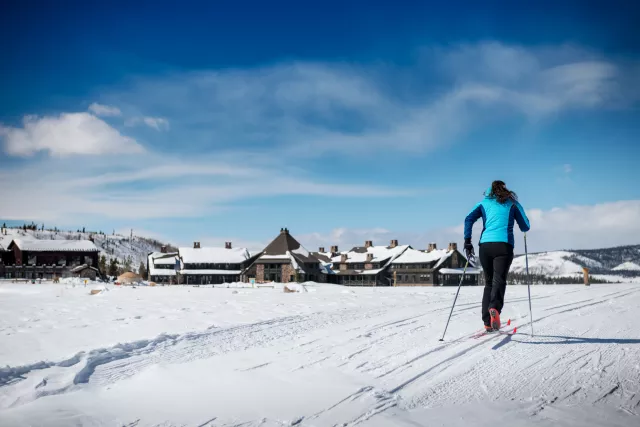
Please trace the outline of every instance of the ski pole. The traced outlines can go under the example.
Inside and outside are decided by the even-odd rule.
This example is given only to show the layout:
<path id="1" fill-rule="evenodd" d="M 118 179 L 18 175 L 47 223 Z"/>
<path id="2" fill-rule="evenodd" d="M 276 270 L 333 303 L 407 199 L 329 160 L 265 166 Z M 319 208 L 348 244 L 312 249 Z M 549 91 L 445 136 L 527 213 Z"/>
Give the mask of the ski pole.
<path id="1" fill-rule="evenodd" d="M 460 280 L 458 287 L 448 319 L 441 339 L 439 339 L 439 341 L 443 341 L 446 333 L 451 316 L 461 287 L 462 282 L 466 273 L 467 268 L 469 264 L 469 258 L 467 258 L 463 273 Z"/>
<path id="2" fill-rule="evenodd" d="M 531 336 L 532 338 L 533 336 L 533 325 L 532 308 L 531 303 L 530 284 L 531 280 L 530 279 L 528 261 L 528 255 L 527 242 L 526 233 L 524 233 L 525 256 L 526 268 L 527 279 L 528 293 L 529 304 L 530 314 Z"/>

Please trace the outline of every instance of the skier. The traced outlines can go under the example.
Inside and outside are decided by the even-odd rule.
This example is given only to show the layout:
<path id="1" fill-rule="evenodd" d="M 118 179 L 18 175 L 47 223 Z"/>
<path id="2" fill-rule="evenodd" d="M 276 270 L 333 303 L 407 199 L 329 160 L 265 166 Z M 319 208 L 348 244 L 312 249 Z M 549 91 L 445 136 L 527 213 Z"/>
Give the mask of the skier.
<path id="1" fill-rule="evenodd" d="M 477 204 L 467 216 L 465 220 L 464 235 L 465 242 L 464 246 L 465 252 L 468 258 L 475 256 L 472 240 L 472 226 L 481 216 L 483 220 L 483 229 L 479 242 L 479 256 L 486 280 L 482 303 L 482 318 L 487 332 L 500 329 L 500 314 L 503 308 L 507 277 L 514 255 L 514 243 L 513 228 L 515 219 L 522 232 L 527 232 L 530 228 L 530 223 L 514 192 L 509 190 L 503 181 L 495 180 L 486 191 L 484 200 Z"/>

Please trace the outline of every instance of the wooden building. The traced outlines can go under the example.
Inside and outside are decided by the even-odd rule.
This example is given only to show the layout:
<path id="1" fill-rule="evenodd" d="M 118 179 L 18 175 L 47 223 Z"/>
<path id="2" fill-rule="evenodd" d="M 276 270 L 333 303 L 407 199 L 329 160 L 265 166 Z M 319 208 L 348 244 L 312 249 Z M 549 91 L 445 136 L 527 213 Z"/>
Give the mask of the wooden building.
<path id="1" fill-rule="evenodd" d="M 147 260 L 147 267 L 148 281 L 163 284 L 177 284 L 177 275 L 176 270 L 179 269 L 178 256 L 178 252 L 173 252 L 169 253 L 166 246 L 162 246 L 160 252 L 153 252 L 148 255 Z"/>
<path id="2" fill-rule="evenodd" d="M 253 278 L 259 283 L 270 282 L 279 282 L 284 283 L 310 281 L 324 282 L 324 277 L 320 261 L 302 246 L 289 232 L 288 228 L 282 228 L 280 233 L 256 258 L 243 273 L 243 279 L 246 283 Z"/>
<path id="3" fill-rule="evenodd" d="M 372 241 L 368 240 L 364 246 L 352 248 L 350 251 L 339 253 L 332 257 L 331 274 L 327 275 L 327 280 L 331 283 L 343 285 L 360 286 L 390 286 L 392 282 L 389 270 L 389 265 L 411 247 L 407 245 L 400 246 L 397 240 L 391 240 L 390 246 L 374 246 Z"/>
<path id="4" fill-rule="evenodd" d="M 82 265 L 98 268 L 98 260 L 99 250 L 92 241 L 86 240 L 39 240 L 13 239 L 7 249 L 13 253 L 13 263 L 4 265 L 4 278 L 43 279 L 49 279 L 72 276 L 71 270 Z"/>
<path id="5" fill-rule="evenodd" d="M 435 243 L 431 243 L 426 251 L 422 251 L 411 248 L 391 262 L 391 269 L 394 286 L 423 286 L 458 285 L 466 259 L 458 250 L 456 243 L 450 243 L 447 250 L 438 250 Z M 463 285 L 477 285 L 480 270 L 471 265 L 467 270 L 463 280 Z"/>
<path id="6" fill-rule="evenodd" d="M 199 242 L 195 242 L 192 248 L 183 247 L 178 249 L 178 255 L 179 267 L 177 281 L 180 284 L 217 284 L 239 282 L 243 271 L 257 256 L 252 256 L 246 248 L 232 248 L 232 242 L 225 242 L 225 248 L 201 247 Z"/>

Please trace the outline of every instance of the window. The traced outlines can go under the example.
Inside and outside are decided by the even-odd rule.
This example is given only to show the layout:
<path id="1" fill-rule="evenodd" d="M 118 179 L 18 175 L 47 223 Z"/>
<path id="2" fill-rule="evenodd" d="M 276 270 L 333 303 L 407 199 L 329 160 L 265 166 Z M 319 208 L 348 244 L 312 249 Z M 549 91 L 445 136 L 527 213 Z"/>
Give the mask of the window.
<path id="1" fill-rule="evenodd" d="M 289 281 L 292 282 L 296 281 L 295 280 L 295 276 L 294 275 L 290 275 Z"/>

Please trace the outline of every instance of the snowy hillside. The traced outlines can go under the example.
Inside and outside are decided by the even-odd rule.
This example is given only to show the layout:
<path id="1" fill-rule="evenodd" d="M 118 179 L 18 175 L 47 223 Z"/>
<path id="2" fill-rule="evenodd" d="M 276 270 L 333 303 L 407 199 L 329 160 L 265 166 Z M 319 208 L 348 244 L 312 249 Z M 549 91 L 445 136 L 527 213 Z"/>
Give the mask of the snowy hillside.
<path id="1" fill-rule="evenodd" d="M 637 264 L 632 262 L 625 262 L 617 266 L 612 269 L 614 271 L 640 271 L 640 265 Z"/>
<path id="2" fill-rule="evenodd" d="M 623 263 L 630 262 L 640 265 L 640 245 L 632 245 L 630 246 L 624 246 L 600 249 L 580 250 L 572 250 L 572 252 L 577 254 L 599 262 L 602 264 L 603 269 L 610 270 Z"/>
<path id="3" fill-rule="evenodd" d="M 111 259 L 115 258 L 122 267 L 128 260 L 133 270 L 137 270 L 141 262 L 146 265 L 147 257 L 150 252 L 159 252 L 163 243 L 156 240 L 138 236 L 128 236 L 117 234 L 108 235 L 91 232 L 40 230 L 24 230 L 20 228 L 8 228 L 6 236 L 1 236 L 0 241 L 0 245 L 7 246 L 15 238 L 26 239 L 49 240 L 63 239 L 70 240 L 88 240 L 92 238 L 95 244 L 100 250 L 100 256 L 105 256 L 108 266 Z"/>
<path id="4" fill-rule="evenodd" d="M 588 250 L 554 251 L 539 253 L 529 254 L 529 273 L 543 276 L 564 277 L 583 274 L 582 268 L 587 266 L 590 270 L 590 274 L 603 278 L 610 276 L 612 281 L 620 281 L 621 277 L 629 277 L 640 276 L 640 245 Z M 522 274 L 526 272 L 524 254 L 515 258 L 512 264 L 511 272 Z"/>
<path id="5" fill-rule="evenodd" d="M 514 285 L 507 290 L 502 317 L 518 327 L 516 335 L 493 334 L 479 337 L 482 287 L 463 287 L 443 343 L 439 341 L 456 291 L 455 287 L 401 288 L 356 288 L 306 283 L 306 292 L 286 293 L 279 289 L 214 289 L 210 287 L 115 287 L 91 296 L 92 287 L 55 285 L 0 285 L 0 426 L 97 426 L 306 427 L 343 426 L 373 427 L 446 426 L 630 427 L 640 425 L 640 342 L 636 315 L 640 306 L 640 284 L 531 287 L 535 335 L 531 336 L 527 287 Z"/>
<path id="6" fill-rule="evenodd" d="M 547 252 L 529 255 L 529 272 L 533 274 L 549 276 L 560 276 L 570 274 L 582 273 L 582 267 L 571 260 L 574 254 L 563 251 L 555 251 L 553 252 Z M 514 259 L 511 268 L 511 272 L 518 273 L 526 273 L 526 261 L 524 255 Z"/>

